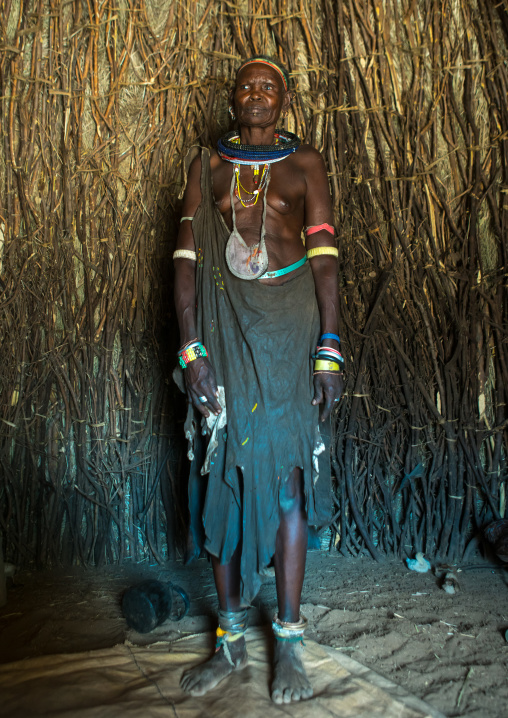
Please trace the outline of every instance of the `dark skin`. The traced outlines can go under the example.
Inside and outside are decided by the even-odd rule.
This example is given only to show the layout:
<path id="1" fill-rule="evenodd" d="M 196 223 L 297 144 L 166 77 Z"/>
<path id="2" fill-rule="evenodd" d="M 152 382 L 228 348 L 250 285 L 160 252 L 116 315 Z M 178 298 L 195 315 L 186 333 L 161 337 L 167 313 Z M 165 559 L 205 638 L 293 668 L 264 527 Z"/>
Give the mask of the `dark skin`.
<path id="1" fill-rule="evenodd" d="M 331 201 L 325 165 L 320 154 L 309 145 L 301 145 L 295 153 L 270 167 L 270 182 L 267 196 L 266 241 L 270 271 L 283 268 L 301 259 L 307 250 L 317 246 L 336 246 L 332 235 L 324 230 L 310 236 L 304 248 L 301 239 L 302 227 L 333 223 Z M 274 558 L 279 615 L 282 621 L 298 622 L 307 546 L 307 523 L 301 469 L 295 468 L 287 481 L 281 501 L 280 520 Z M 260 63 L 252 63 L 240 70 L 230 99 L 236 113 L 242 144 L 268 145 L 274 143 L 274 131 L 280 116 L 290 105 L 291 93 L 285 91 L 281 77 L 275 69 Z M 293 645 L 277 641 L 272 699 L 279 703 L 308 697 L 313 694 Z M 338 334 L 338 292 L 336 259 L 328 254 L 309 260 L 314 278 L 322 332 Z M 175 262 L 175 300 L 182 345 L 197 337 L 195 313 L 195 261 L 178 258 Z M 203 416 L 220 413 L 213 362 L 212 358 L 192 361 L 184 372 L 189 399 Z M 228 565 L 223 565 L 212 556 L 215 581 L 221 610 L 237 610 L 241 607 L 240 584 L 241 545 Z M 219 651 L 206 665 L 185 674 L 181 687 L 195 695 L 202 695 L 232 670 Z M 232 228 L 230 187 L 234 165 L 224 161 L 213 151 L 210 159 L 215 200 L 227 225 Z M 314 395 L 311 400 L 314 405 L 320 405 L 320 420 L 325 421 L 344 390 L 342 376 L 331 373 L 319 373 L 314 376 Z M 262 200 L 247 208 L 235 197 L 236 224 L 249 247 L 259 241 L 262 213 Z M 201 201 L 200 179 L 201 161 L 197 158 L 191 165 L 183 205 L 183 216 L 193 216 Z M 181 224 L 177 248 L 194 250 L 195 245 L 190 221 Z M 245 190 L 252 192 L 255 187 L 251 166 L 241 166 L 240 181 Z M 238 665 L 244 665 L 244 639 L 233 645 L 238 654 Z M 283 284 L 289 277 L 254 280 L 268 284 Z M 335 340 L 325 340 L 323 344 L 338 348 Z M 199 396 L 207 396 L 206 404 L 199 401 Z"/>

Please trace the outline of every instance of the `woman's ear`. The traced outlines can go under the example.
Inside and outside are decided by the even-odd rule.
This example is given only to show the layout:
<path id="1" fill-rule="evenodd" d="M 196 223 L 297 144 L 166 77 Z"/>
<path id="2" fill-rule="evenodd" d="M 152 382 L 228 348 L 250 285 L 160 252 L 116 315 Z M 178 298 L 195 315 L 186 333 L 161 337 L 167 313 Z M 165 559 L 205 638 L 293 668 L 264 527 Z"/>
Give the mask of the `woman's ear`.
<path id="1" fill-rule="evenodd" d="M 228 98 L 229 96 L 229 106 L 228 111 L 231 119 L 233 122 L 236 118 L 235 110 L 234 105 L 234 95 L 235 87 L 233 86 L 229 91 Z"/>
<path id="2" fill-rule="evenodd" d="M 287 91 L 285 94 L 283 101 L 282 108 L 282 112 L 287 114 L 293 101 L 294 97 L 294 93 L 291 91 Z"/>

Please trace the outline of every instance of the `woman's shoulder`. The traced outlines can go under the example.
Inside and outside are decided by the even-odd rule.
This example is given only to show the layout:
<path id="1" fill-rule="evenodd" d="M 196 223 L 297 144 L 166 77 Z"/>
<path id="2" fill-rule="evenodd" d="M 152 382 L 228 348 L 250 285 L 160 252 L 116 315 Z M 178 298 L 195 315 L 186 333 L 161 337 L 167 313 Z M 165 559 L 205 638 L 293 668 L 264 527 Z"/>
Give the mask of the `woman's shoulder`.
<path id="1" fill-rule="evenodd" d="M 209 158 L 210 163 L 220 160 L 217 151 L 213 148 L 195 144 L 187 152 L 186 160 L 189 166 L 196 165 L 200 166 L 203 160 Z"/>
<path id="2" fill-rule="evenodd" d="M 295 152 L 295 156 L 302 159 L 304 161 L 314 162 L 322 160 L 322 155 L 316 148 L 309 144 L 302 143 Z"/>
<path id="3" fill-rule="evenodd" d="M 321 153 L 316 148 L 309 144 L 301 144 L 293 155 L 291 156 L 300 169 L 305 172 L 312 172 L 324 167 L 324 159 Z"/>
<path id="4" fill-rule="evenodd" d="M 195 144 L 189 149 L 184 159 L 183 166 L 183 188 L 179 196 L 181 198 L 188 195 L 199 194 L 204 174 L 206 175 L 208 166 L 211 165 L 211 154 L 215 151 L 203 146 Z"/>
<path id="5" fill-rule="evenodd" d="M 207 152 L 208 150 L 210 160 L 210 164 L 212 168 L 212 170 L 216 167 L 220 165 L 223 161 L 218 154 L 215 148 L 208 148 Z"/>
<path id="6" fill-rule="evenodd" d="M 205 165 L 209 162 L 212 172 L 216 165 L 222 162 L 215 149 L 196 145 L 191 148 L 186 159 L 187 171 L 188 177 L 199 177 L 201 173 L 202 164 L 205 163 Z"/>

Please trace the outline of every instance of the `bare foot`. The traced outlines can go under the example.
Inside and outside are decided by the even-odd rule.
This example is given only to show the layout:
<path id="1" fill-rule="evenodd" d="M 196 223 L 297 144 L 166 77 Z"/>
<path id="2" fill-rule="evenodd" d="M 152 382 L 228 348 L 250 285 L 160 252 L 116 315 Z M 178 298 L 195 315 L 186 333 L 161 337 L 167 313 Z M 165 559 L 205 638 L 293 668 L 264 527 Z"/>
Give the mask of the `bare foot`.
<path id="1" fill-rule="evenodd" d="M 248 658 L 244 636 L 233 642 L 228 642 L 228 646 L 231 658 L 231 663 L 227 658 L 222 647 L 208 660 L 204 663 L 189 669 L 183 673 L 180 683 L 180 687 L 187 693 L 193 696 L 202 696 L 217 685 L 233 671 L 243 668 L 247 664 Z"/>
<path id="2" fill-rule="evenodd" d="M 274 680 L 272 686 L 271 699 L 277 704 L 288 703 L 310 698 L 313 694 L 313 690 L 310 684 L 301 660 L 301 644 L 287 641 L 276 640 L 274 658 Z"/>

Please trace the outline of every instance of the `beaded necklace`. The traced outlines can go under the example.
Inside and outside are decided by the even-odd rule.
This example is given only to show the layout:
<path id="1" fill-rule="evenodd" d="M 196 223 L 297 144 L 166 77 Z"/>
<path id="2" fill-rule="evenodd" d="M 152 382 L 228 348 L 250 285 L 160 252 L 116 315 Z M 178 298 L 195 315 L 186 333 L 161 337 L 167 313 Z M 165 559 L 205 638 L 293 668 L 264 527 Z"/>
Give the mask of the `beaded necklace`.
<path id="1" fill-rule="evenodd" d="M 266 231 L 265 227 L 267 203 L 266 198 L 268 184 L 270 180 L 270 164 L 284 159 L 297 150 L 301 141 L 295 134 L 280 129 L 274 133 L 275 145 L 243 145 L 237 132 L 230 132 L 220 139 L 217 146 L 219 156 L 224 160 L 234 164 L 230 192 L 233 228 L 226 246 L 226 260 L 231 273 L 242 279 L 251 280 L 261 277 L 268 269 L 268 258 L 265 239 Z M 253 245 L 247 245 L 237 229 L 235 207 L 233 196 L 235 192 L 243 207 L 250 207 L 255 205 L 261 193 L 263 196 L 263 207 L 261 225 L 260 241 Z M 249 165 L 253 167 L 255 185 L 260 163 L 264 165 L 259 185 L 251 194 L 240 184 L 240 165 Z M 242 190 L 253 197 L 241 199 Z"/>
<path id="2" fill-rule="evenodd" d="M 278 143 L 274 145 L 247 145 L 241 144 L 239 134 L 235 131 L 230 132 L 225 135 L 218 141 L 217 148 L 218 154 L 223 160 L 237 164 L 254 165 L 267 164 L 271 164 L 282 160 L 297 150 L 302 141 L 296 135 L 288 131 L 282 130 L 276 130 L 274 136 Z"/>
<path id="3" fill-rule="evenodd" d="M 256 204 L 261 193 L 267 184 L 269 172 L 269 165 L 265 164 L 263 169 L 260 183 L 258 187 L 251 192 L 242 185 L 240 179 L 240 165 L 235 165 L 234 170 L 236 181 L 235 193 L 243 207 L 250 207 Z M 241 189 L 245 193 L 252 196 L 242 198 L 241 193 Z M 257 166 L 257 174 L 259 174 L 259 166 Z M 253 182 L 257 183 L 256 175 Z M 254 173 L 256 174 L 256 169 L 254 169 Z"/>
<path id="4" fill-rule="evenodd" d="M 243 207 L 245 208 L 254 206 L 257 202 L 260 194 L 266 185 L 269 171 L 269 164 L 265 163 L 263 169 L 261 176 L 261 180 L 258 186 L 252 192 L 248 190 L 241 184 L 240 175 L 240 164 L 236 163 L 234 165 L 234 171 L 236 179 L 236 184 L 235 193 Z M 258 163 L 251 165 L 253 172 L 253 180 L 255 185 L 258 185 L 260 168 Z M 236 145 L 240 145 L 240 137 L 238 136 L 232 139 L 232 141 Z M 242 198 L 241 193 L 241 189 L 246 194 L 251 196 Z M 279 143 L 278 136 L 275 139 L 275 145 Z"/>

